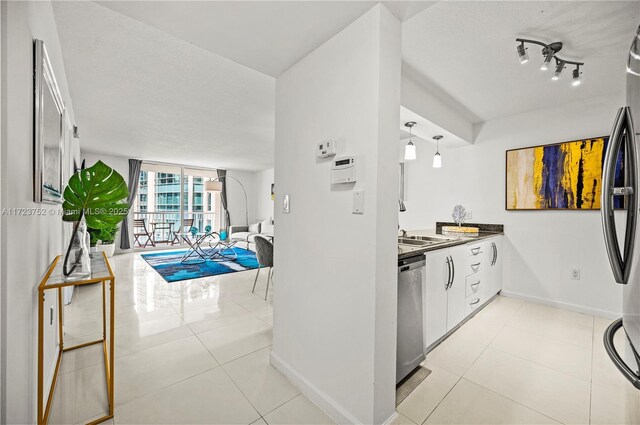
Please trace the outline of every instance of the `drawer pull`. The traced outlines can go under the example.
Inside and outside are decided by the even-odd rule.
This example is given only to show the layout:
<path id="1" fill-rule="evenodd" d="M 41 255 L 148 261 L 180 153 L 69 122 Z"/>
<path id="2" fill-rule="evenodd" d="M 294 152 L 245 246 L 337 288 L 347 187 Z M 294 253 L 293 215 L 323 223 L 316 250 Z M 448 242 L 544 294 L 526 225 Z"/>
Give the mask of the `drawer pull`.
<path id="1" fill-rule="evenodd" d="M 480 281 L 477 281 L 477 282 L 470 284 L 470 286 L 475 287 L 479 285 L 480 283 Z"/>
<path id="2" fill-rule="evenodd" d="M 479 262 L 478 263 L 472 264 L 471 265 L 472 268 L 475 269 L 480 268 L 478 267 L 482 264 Z"/>
<path id="3" fill-rule="evenodd" d="M 471 251 L 473 255 L 477 255 L 479 252 L 481 248 L 479 247 L 474 247 L 476 248 L 471 248 Z"/>
<path id="4" fill-rule="evenodd" d="M 480 299 L 478 299 L 480 298 L 476 299 L 469 304 L 472 306 L 477 305 L 479 303 Z"/>

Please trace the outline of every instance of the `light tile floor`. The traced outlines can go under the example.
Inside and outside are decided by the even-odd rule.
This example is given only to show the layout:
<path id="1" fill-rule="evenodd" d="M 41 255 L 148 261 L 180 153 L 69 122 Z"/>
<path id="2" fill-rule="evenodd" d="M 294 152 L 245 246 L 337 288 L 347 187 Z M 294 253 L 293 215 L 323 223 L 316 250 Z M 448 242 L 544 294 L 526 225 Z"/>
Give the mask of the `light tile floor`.
<path id="1" fill-rule="evenodd" d="M 156 423 L 211 424 L 334 424 L 331 420 L 268 363 L 272 337 L 272 289 L 268 301 L 264 300 L 266 271 L 262 271 L 255 294 L 251 292 L 256 271 L 249 271 L 167 284 L 137 253 L 114 256 L 111 261 L 116 277 L 116 294 L 115 419 L 107 423 L 134 424 Z M 107 408 L 104 371 L 101 346 L 95 345 L 64 354 L 49 423 L 85 423 L 105 414 Z M 65 308 L 65 345 L 70 345 L 101 338 L 101 309 L 100 286 L 81 287 L 75 294 L 73 303 Z"/>
<path id="2" fill-rule="evenodd" d="M 255 295 L 251 293 L 255 271 L 250 271 L 167 284 L 137 253 L 114 256 L 112 263 L 116 277 L 116 395 L 114 423 L 303 424 L 333 424 L 331 420 L 268 363 L 272 336 L 272 295 L 264 302 L 266 273 L 262 273 Z M 434 371 L 398 407 L 397 425 L 434 424 L 623 424 L 640 423 L 640 393 L 627 383 L 611 363 L 602 345 L 602 335 L 610 320 L 499 296 L 427 356 L 424 365 Z M 85 423 L 103 414 L 106 408 L 106 395 L 100 346 L 93 346 L 65 354 L 51 414 L 51 423 Z M 68 345 L 100 338 L 99 312 L 101 307 L 99 287 L 86 287 L 76 293 L 74 302 L 65 308 L 65 337 Z M 624 339 L 619 334 L 617 343 L 624 352 Z"/>
<path id="3" fill-rule="evenodd" d="M 424 365 L 434 371 L 397 409 L 407 424 L 428 424 L 636 424 L 640 423 L 640 392 L 630 385 L 614 367 L 603 348 L 602 335 L 611 320 L 504 297 L 498 297 L 428 355 Z M 622 334 L 618 332 L 615 344 L 622 353 L 630 353 Z"/>

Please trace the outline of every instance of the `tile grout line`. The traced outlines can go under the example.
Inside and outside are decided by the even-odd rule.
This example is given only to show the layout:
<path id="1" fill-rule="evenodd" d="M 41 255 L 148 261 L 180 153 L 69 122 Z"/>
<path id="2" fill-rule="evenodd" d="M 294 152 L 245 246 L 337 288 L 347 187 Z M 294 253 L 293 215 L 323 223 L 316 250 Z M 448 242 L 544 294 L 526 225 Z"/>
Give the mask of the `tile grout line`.
<path id="1" fill-rule="evenodd" d="M 463 379 L 466 373 L 475 363 L 479 357 L 483 354 L 486 349 L 493 341 L 506 325 L 508 321 L 508 319 L 496 334 L 487 345 L 480 353 L 478 356 L 465 372 L 462 374 L 456 382 L 449 390 L 445 395 L 437 404 L 431 412 L 420 425 L 424 424 L 429 418 L 437 409 L 444 400 L 459 383 Z M 514 316 L 524 303 L 522 303 L 513 313 L 509 320 Z M 442 368 L 445 370 L 457 376 L 458 375 L 446 369 Z M 483 309 L 489 306 L 491 303 L 483 307 Z M 492 303 L 496 301 L 494 300 Z"/>
<path id="2" fill-rule="evenodd" d="M 259 416 L 259 417 L 264 419 L 262 415 L 258 410 L 254 404 L 250 401 L 246 395 L 235 381 L 229 374 L 223 366 L 224 364 L 228 364 L 234 361 L 254 353 L 263 349 L 271 346 L 261 348 L 250 353 L 244 355 L 225 363 L 221 363 L 206 346 L 200 339 L 198 335 L 195 335 L 199 342 L 217 363 L 224 373 L 238 390 L 249 404 L 253 407 L 255 411 Z"/>
<path id="3" fill-rule="evenodd" d="M 258 411 L 257 407 L 251 402 L 246 395 L 235 381 L 229 374 L 221 364 L 220 367 L 229 380 L 230 380 L 247 402 L 252 406 L 254 410 L 259 416 L 259 418 L 256 418 L 252 423 L 256 421 L 260 418 L 262 418 L 262 414 Z"/>
<path id="4" fill-rule="evenodd" d="M 114 402 L 114 413 L 116 407 L 120 407 L 124 406 L 133 402 L 158 393 L 168 388 L 172 387 L 176 385 L 214 370 L 221 366 L 214 366 L 216 367 L 206 369 L 195 374 L 184 378 L 177 381 L 169 384 L 140 396 L 135 397 L 123 403 L 118 404 Z"/>
<path id="5" fill-rule="evenodd" d="M 461 378 L 484 389 L 485 390 L 490 392 L 496 395 L 512 402 L 529 410 L 537 413 L 540 415 L 560 424 L 563 424 L 563 422 L 537 410 L 518 401 L 514 400 L 509 397 L 499 393 L 476 382 L 465 378 Z"/>
<path id="6" fill-rule="evenodd" d="M 475 381 L 467 379 L 462 377 L 472 383 L 477 385 L 484 389 L 513 402 L 528 409 L 537 413 L 552 420 L 561 424 L 564 423 L 560 420 L 552 417 L 544 413 L 540 412 L 536 409 L 532 407 L 526 405 L 516 400 L 514 400 L 507 396 L 494 391 Z M 526 359 L 522 359 L 521 357 L 505 352 L 496 348 L 493 349 L 503 352 L 508 355 L 530 362 L 539 366 L 544 367 L 550 370 L 554 371 L 556 370 L 536 363 Z M 513 319 L 524 303 L 513 313 L 509 320 Z M 589 410 L 589 422 L 590 420 L 590 408 Z M 503 328 L 508 324 L 506 322 Z M 591 389 L 592 384 L 589 388 Z M 467 371 L 471 369 L 470 367 Z M 569 376 L 571 375 L 563 374 Z M 592 329 L 592 333 L 594 332 Z M 490 343 L 487 347 L 491 344 Z M 592 350 L 593 353 L 593 347 Z"/>
<path id="7" fill-rule="evenodd" d="M 420 425 L 422 425 L 426 423 L 426 422 L 429 418 L 437 409 L 444 400 L 458 384 L 463 378 L 464 377 L 459 377 L 455 384 L 451 387 L 438 403 L 436 405 L 434 408 Z"/>
<path id="8" fill-rule="evenodd" d="M 524 301 L 502 325 L 496 334 L 482 350 L 479 354 L 471 364 L 464 372 L 461 377 L 462 379 L 466 374 L 473 366 L 477 361 L 484 353 L 489 346 L 493 343 L 498 336 L 504 329 L 509 321 L 514 317 L 524 304 Z M 486 308 L 486 306 L 482 308 Z"/>

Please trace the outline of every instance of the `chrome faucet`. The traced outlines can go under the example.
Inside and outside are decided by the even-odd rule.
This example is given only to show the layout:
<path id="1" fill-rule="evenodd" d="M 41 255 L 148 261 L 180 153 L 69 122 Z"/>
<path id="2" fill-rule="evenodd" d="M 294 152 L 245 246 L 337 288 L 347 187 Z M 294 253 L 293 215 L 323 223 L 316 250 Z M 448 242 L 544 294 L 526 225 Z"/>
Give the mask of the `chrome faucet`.
<path id="1" fill-rule="evenodd" d="M 404 212 L 406 211 L 406 207 L 402 199 L 400 199 L 398 200 L 399 206 L 399 210 L 400 212 Z"/>
<path id="2" fill-rule="evenodd" d="M 407 231 L 403 229 L 399 229 L 401 233 L 402 237 L 406 238 L 407 236 Z"/>

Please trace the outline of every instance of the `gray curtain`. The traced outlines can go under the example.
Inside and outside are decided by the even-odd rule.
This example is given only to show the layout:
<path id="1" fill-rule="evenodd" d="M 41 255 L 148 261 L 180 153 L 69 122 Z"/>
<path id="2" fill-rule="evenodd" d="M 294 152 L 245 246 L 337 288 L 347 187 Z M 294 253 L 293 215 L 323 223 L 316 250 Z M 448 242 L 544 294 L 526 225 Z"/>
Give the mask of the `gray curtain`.
<path id="1" fill-rule="evenodd" d="M 228 231 L 230 223 L 230 214 L 227 208 L 227 190 L 226 177 L 227 171 L 219 169 L 217 171 L 217 175 L 222 184 L 222 191 L 220 196 L 221 198 L 221 202 L 224 212 L 225 221 L 224 230 Z"/>
<path id="2" fill-rule="evenodd" d="M 129 159 L 129 176 L 128 185 L 129 191 L 128 202 L 131 208 L 133 206 L 133 202 L 137 194 L 139 183 L 139 178 L 141 169 L 142 161 L 135 159 Z M 121 238 L 120 249 L 131 249 L 128 224 L 129 220 L 129 215 L 131 215 L 131 209 L 130 212 L 124 219 L 122 223 L 120 232 Z"/>

